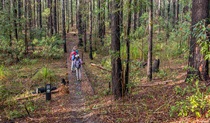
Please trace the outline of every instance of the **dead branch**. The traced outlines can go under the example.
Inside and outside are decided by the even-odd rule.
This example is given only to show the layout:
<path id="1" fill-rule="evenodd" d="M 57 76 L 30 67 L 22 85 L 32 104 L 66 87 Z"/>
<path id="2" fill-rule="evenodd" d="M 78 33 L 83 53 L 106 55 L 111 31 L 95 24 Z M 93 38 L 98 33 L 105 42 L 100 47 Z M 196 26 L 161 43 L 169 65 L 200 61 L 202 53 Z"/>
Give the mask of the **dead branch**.
<path id="1" fill-rule="evenodd" d="M 111 72 L 111 71 L 106 69 L 101 66 L 97 65 L 93 63 L 91 63 L 91 66 L 94 66 L 102 70 L 109 72 Z"/>
<path id="2" fill-rule="evenodd" d="M 150 87 L 160 85 L 168 85 L 166 84 L 170 85 L 173 85 L 180 84 L 184 82 L 185 82 L 185 80 L 181 80 L 177 82 L 175 82 L 172 80 L 168 80 L 166 81 L 160 82 L 156 82 L 149 84 L 151 83 L 147 84 L 143 84 L 139 86 L 142 87 Z"/>

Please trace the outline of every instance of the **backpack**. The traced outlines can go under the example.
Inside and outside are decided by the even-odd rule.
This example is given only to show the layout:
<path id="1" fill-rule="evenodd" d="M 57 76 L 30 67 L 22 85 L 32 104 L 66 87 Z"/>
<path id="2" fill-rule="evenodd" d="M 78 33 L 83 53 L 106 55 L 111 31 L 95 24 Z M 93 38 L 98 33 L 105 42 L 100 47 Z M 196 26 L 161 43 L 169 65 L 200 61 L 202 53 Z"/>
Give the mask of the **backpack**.
<path id="1" fill-rule="evenodd" d="M 70 54 L 70 59 L 73 61 L 75 58 L 76 52 L 74 51 L 73 50 Z"/>
<path id="2" fill-rule="evenodd" d="M 79 59 L 75 61 L 75 66 L 78 70 L 81 66 L 81 62 L 80 59 Z"/>

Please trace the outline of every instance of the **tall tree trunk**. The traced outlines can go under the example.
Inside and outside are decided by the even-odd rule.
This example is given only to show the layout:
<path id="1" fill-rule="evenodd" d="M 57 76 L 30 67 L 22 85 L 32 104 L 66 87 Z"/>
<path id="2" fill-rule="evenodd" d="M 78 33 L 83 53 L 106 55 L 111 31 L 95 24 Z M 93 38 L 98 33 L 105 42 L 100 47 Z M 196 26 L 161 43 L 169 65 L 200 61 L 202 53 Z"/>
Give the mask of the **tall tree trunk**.
<path id="1" fill-rule="evenodd" d="M 11 9 L 12 5 L 11 7 L 12 1 L 10 0 L 8 0 L 9 8 L 8 6 L 9 12 L 8 19 L 10 24 L 11 22 L 12 24 L 11 19 L 11 13 L 12 15 Z M 12 32 L 10 28 L 8 28 L 9 36 L 10 43 L 10 47 L 12 47 Z M 6 2 L 6 1 L 5 0 L 5 2 Z"/>
<path id="2" fill-rule="evenodd" d="M 83 17 L 85 17 L 81 20 L 83 20 L 82 24 L 83 23 L 84 30 L 83 28 L 84 33 L 83 31 L 84 35 L 84 52 L 87 52 L 87 47 L 86 49 L 87 41 L 87 22 L 88 18 L 87 20 L 88 16 L 87 18 L 87 13 L 83 13 Z M 83 9 L 85 11 L 83 12 L 88 11 L 87 6 L 87 2 L 84 2 Z"/>
<path id="3" fill-rule="evenodd" d="M 50 14 L 48 18 L 48 24 L 49 36 L 52 36 L 53 34 L 53 29 L 52 25 L 53 27 L 52 18 L 52 0 L 48 0 L 48 7 L 50 10 Z"/>
<path id="4" fill-rule="evenodd" d="M 138 27 L 142 26 L 141 25 L 141 21 L 140 20 L 142 19 L 140 19 L 143 13 L 142 14 L 143 10 L 143 6 L 141 1 L 140 0 L 138 6 L 139 4 L 140 8 L 138 14 Z"/>
<path id="5" fill-rule="evenodd" d="M 32 5 L 31 0 L 28 0 L 28 14 L 29 28 L 29 41 L 31 41 L 31 35 L 32 21 Z"/>
<path id="6" fill-rule="evenodd" d="M 126 38 L 126 51 L 127 57 L 126 61 L 125 76 L 125 93 L 128 93 L 128 89 L 129 77 L 129 72 L 130 58 L 130 41 L 129 37 L 131 28 L 131 6 L 132 0 L 129 0 L 129 1 L 128 5 L 129 3 L 128 18 L 127 29 L 126 33 L 127 31 Z"/>
<path id="7" fill-rule="evenodd" d="M 177 1 L 176 4 L 176 15 L 175 19 L 176 17 L 175 21 L 176 19 L 176 24 L 178 24 L 179 18 L 179 9 L 180 3 L 179 5 L 179 0 L 175 0 Z"/>
<path id="8" fill-rule="evenodd" d="M 173 0 L 173 28 L 175 28 L 176 20 L 176 0 Z"/>
<path id="9" fill-rule="evenodd" d="M 63 14 L 59 14 L 62 12 L 58 11 L 57 12 L 57 31 L 59 34 L 60 30 L 60 15 L 61 15 Z M 57 2 L 57 7 L 55 8 L 59 8 L 57 9 L 61 10 L 61 5 L 60 0 Z"/>
<path id="10" fill-rule="evenodd" d="M 18 16 L 19 22 L 18 20 L 19 26 L 20 29 L 21 25 L 21 20 L 20 22 L 22 14 L 21 7 L 22 9 L 22 4 L 21 0 L 18 0 Z"/>
<path id="11" fill-rule="evenodd" d="M 57 9 L 56 11 L 57 7 L 57 0 L 54 0 L 54 31 L 56 35 L 58 33 L 57 28 Z"/>
<path id="12" fill-rule="evenodd" d="M 106 10 L 105 0 L 102 0 L 103 7 L 102 18 L 102 40 L 105 38 L 105 33 L 106 29 L 104 28 L 106 28 L 105 24 L 106 18 L 106 12 L 105 14 Z M 104 42 L 103 40 L 102 42 L 103 44 L 101 45 L 104 45 Z"/>
<path id="13" fill-rule="evenodd" d="M 90 1 L 90 29 L 89 42 L 89 51 L 90 49 L 89 53 L 89 57 L 92 61 L 93 60 L 92 47 L 92 37 L 93 23 L 93 14 L 92 1 Z"/>
<path id="14" fill-rule="evenodd" d="M 17 1 L 15 0 L 13 2 L 13 6 L 14 14 L 13 12 L 14 16 L 14 27 L 15 37 L 18 42 L 18 33 L 17 20 L 17 16 L 18 18 L 17 13 Z"/>
<path id="15" fill-rule="evenodd" d="M 41 30 L 42 28 L 42 5 L 41 0 L 38 0 L 38 4 L 39 18 L 39 24 Z"/>
<path id="16" fill-rule="evenodd" d="M 201 80 L 205 80 L 205 81 L 209 79 L 208 64 L 208 60 L 205 60 L 204 57 L 205 53 L 204 56 L 201 52 L 201 47 L 198 42 L 195 36 L 191 33 L 190 48 L 188 63 L 188 65 L 190 68 L 187 73 L 187 78 L 189 78 L 195 75 L 199 77 Z M 209 16 L 209 0 L 193 0 L 192 7 L 192 16 L 191 31 L 192 32 L 193 32 L 193 26 L 203 19 L 207 19 Z"/>
<path id="17" fill-rule="evenodd" d="M 137 26 L 137 7 L 134 7 L 134 32 L 136 30 Z M 134 5 L 137 5 L 137 0 L 134 0 Z"/>
<path id="18" fill-rule="evenodd" d="M 3 9 L 3 4 L 4 0 L 0 0 L 0 11 L 4 10 Z"/>
<path id="19" fill-rule="evenodd" d="M 85 1 L 81 0 L 79 2 L 78 18 L 78 31 L 79 41 L 78 46 L 83 46 L 83 43 L 82 36 L 83 38 L 82 34 L 83 36 L 83 32 L 82 19 L 82 12 L 81 14 L 82 10 L 82 5 L 84 4 L 81 4 Z"/>
<path id="20" fill-rule="evenodd" d="M 63 33 L 64 47 L 64 52 L 67 53 L 66 40 L 66 35 L 65 22 L 65 0 L 61 1 L 63 2 L 62 5 L 62 23 L 63 27 L 62 31 L 63 29 Z"/>
<path id="21" fill-rule="evenodd" d="M 170 18 L 170 0 L 167 1 L 169 2 L 167 10 L 168 14 L 167 21 L 167 25 L 166 38 L 166 44 L 169 38 L 169 34 L 170 28 L 169 30 Z"/>
<path id="22" fill-rule="evenodd" d="M 111 46 L 112 50 L 114 53 L 111 58 L 112 60 L 112 92 L 114 95 L 115 99 L 119 99 L 123 95 L 122 90 L 122 66 L 120 54 L 120 21 L 119 23 L 120 16 L 120 12 L 118 11 L 120 6 L 119 4 L 120 4 L 119 0 L 114 0 L 112 6 L 113 10 L 112 15 L 112 19 L 111 38 L 112 36 L 111 42 Z"/>
<path id="23" fill-rule="evenodd" d="M 80 0 L 76 0 L 76 28 L 78 29 L 79 28 L 78 24 L 79 26 L 78 22 L 79 24 L 78 15 L 78 11 L 79 13 L 78 7 L 79 9 L 78 5 L 78 1 Z"/>
<path id="24" fill-rule="evenodd" d="M 25 0 L 25 12 L 24 10 L 25 16 L 24 14 L 25 18 L 25 21 L 26 19 L 25 24 L 25 54 L 28 54 L 28 38 L 27 36 L 28 32 L 28 28 L 27 30 L 28 26 L 27 27 L 28 23 L 28 19 L 27 12 L 28 0 Z"/>
<path id="25" fill-rule="evenodd" d="M 161 15 L 161 0 L 158 0 L 158 19 Z M 159 22 L 158 33 L 160 33 L 161 29 L 161 22 Z"/>
<path id="26" fill-rule="evenodd" d="M 95 0 L 93 0 L 93 13 L 95 11 L 97 4 L 95 4 Z M 95 51 L 97 51 L 97 40 L 95 40 L 94 43 L 95 47 Z M 98 19 L 96 14 L 94 17 L 95 18 L 95 22 L 99 22 L 96 20 Z M 95 24 L 94 28 L 95 27 L 94 29 L 95 31 L 96 32 L 96 28 L 97 26 Z M 95 33 L 94 34 L 95 38 L 97 34 L 98 33 Z"/>
<path id="27" fill-rule="evenodd" d="M 73 27 L 73 22 L 74 24 L 73 17 L 73 0 L 71 0 L 71 27 Z"/>
<path id="28" fill-rule="evenodd" d="M 98 36 L 100 40 L 102 47 L 103 45 L 103 31 L 102 18 L 102 13 L 103 15 L 102 11 L 104 11 L 100 9 L 102 9 L 101 4 L 101 0 L 98 0 L 98 7 L 99 11 L 98 16 Z"/>
<path id="29" fill-rule="evenodd" d="M 36 13 L 37 15 L 36 10 L 36 0 L 33 0 L 33 14 L 34 12 L 33 17 L 33 26 L 37 28 L 37 24 L 36 17 L 37 16 Z"/>
<path id="30" fill-rule="evenodd" d="M 66 16 L 67 22 L 67 33 L 69 33 L 70 29 L 70 18 L 69 5 L 69 0 L 66 0 L 66 14 L 67 18 Z"/>
<path id="31" fill-rule="evenodd" d="M 124 4 L 123 0 L 120 0 L 120 11 L 119 9 L 120 13 L 120 21 L 119 19 L 120 25 L 120 35 L 123 31 L 123 2 Z"/>
<path id="32" fill-rule="evenodd" d="M 152 48 L 153 42 L 152 44 L 153 36 L 153 0 L 150 0 L 150 3 L 149 8 L 150 6 L 149 13 L 149 32 L 148 47 L 148 61 L 147 65 L 148 63 L 147 72 L 147 76 L 149 81 L 153 80 L 152 79 Z"/>

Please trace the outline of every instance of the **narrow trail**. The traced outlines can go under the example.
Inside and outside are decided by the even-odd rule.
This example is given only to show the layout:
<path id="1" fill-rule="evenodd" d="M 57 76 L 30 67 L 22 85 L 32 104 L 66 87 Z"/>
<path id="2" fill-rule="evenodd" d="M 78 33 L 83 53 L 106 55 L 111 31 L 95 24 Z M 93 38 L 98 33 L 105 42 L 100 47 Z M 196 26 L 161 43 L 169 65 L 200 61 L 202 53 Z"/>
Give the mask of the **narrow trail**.
<path id="1" fill-rule="evenodd" d="M 76 73 L 72 73 L 70 69 L 71 65 L 71 60 L 70 62 L 69 58 L 67 54 L 67 61 L 68 71 L 69 89 L 70 93 L 69 95 L 70 97 L 69 101 L 70 115 L 71 116 L 68 122 L 73 123 L 94 123 L 93 118 L 90 117 L 92 116 L 91 114 L 86 112 L 85 109 L 85 93 L 83 90 L 84 87 L 81 86 L 85 86 L 84 83 L 87 83 L 87 77 L 85 74 L 84 69 L 82 69 L 82 82 L 76 81 Z M 77 40 L 78 40 L 77 36 L 71 34 L 67 34 L 69 35 L 67 36 L 69 40 L 68 39 L 67 46 L 68 54 L 70 53 L 73 47 L 77 45 Z M 79 54 L 81 55 L 80 52 Z M 72 41 L 69 41 L 70 40 Z"/>

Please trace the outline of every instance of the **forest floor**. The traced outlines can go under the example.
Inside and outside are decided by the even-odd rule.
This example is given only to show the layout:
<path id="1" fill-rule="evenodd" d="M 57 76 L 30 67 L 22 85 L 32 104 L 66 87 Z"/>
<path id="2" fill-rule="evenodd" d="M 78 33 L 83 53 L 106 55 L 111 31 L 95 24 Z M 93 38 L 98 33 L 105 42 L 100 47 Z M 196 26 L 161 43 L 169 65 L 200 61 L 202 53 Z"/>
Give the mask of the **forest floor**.
<path id="1" fill-rule="evenodd" d="M 41 94 L 31 100 L 36 105 L 35 110 L 30 112 L 30 118 L 27 114 L 21 117 L 8 121 L 6 122 L 31 123 L 52 123 L 56 122 L 63 123 L 135 123 L 166 123 L 170 122 L 177 123 L 181 122 L 190 123 L 192 122 L 197 123 L 209 123 L 210 119 L 202 118 L 197 119 L 192 117 L 180 118 L 176 116 L 170 117 L 170 107 L 175 104 L 176 101 L 186 98 L 178 95 L 177 95 L 174 89 L 177 85 L 184 88 L 186 85 L 184 81 L 186 74 L 186 70 L 183 69 L 187 64 L 182 62 L 181 58 L 177 60 L 173 60 L 170 64 L 163 61 L 159 67 L 167 72 L 157 73 L 154 74 L 154 80 L 148 83 L 145 77 L 138 80 L 130 85 L 130 91 L 128 95 L 119 100 L 114 100 L 114 99 L 110 92 L 109 86 L 111 76 L 110 72 L 105 71 L 91 65 L 92 63 L 100 65 L 107 51 L 103 51 L 94 55 L 94 60 L 90 60 L 87 53 L 83 52 L 83 48 L 79 50 L 80 55 L 85 63 L 82 69 L 82 81 L 80 82 L 76 81 L 75 74 L 70 71 L 70 61 L 68 60 L 69 54 L 73 46 L 77 45 L 78 41 L 77 32 L 70 32 L 67 36 L 67 46 L 68 52 L 61 60 L 42 60 L 38 62 L 41 64 L 47 64 L 49 68 L 55 71 L 59 78 L 59 79 L 64 78 L 69 81 L 68 88 L 70 93 L 58 93 L 52 94 L 52 101 L 45 101 L 45 95 Z M 146 72 L 145 68 L 141 68 L 136 71 L 140 72 L 135 76 L 131 72 L 131 78 L 137 78 L 136 76 L 142 76 Z M 0 122 L 4 121 L 4 117 L 0 117 Z M 59 86 L 60 80 L 54 85 Z M 166 69 L 165 66 L 171 66 Z"/>

